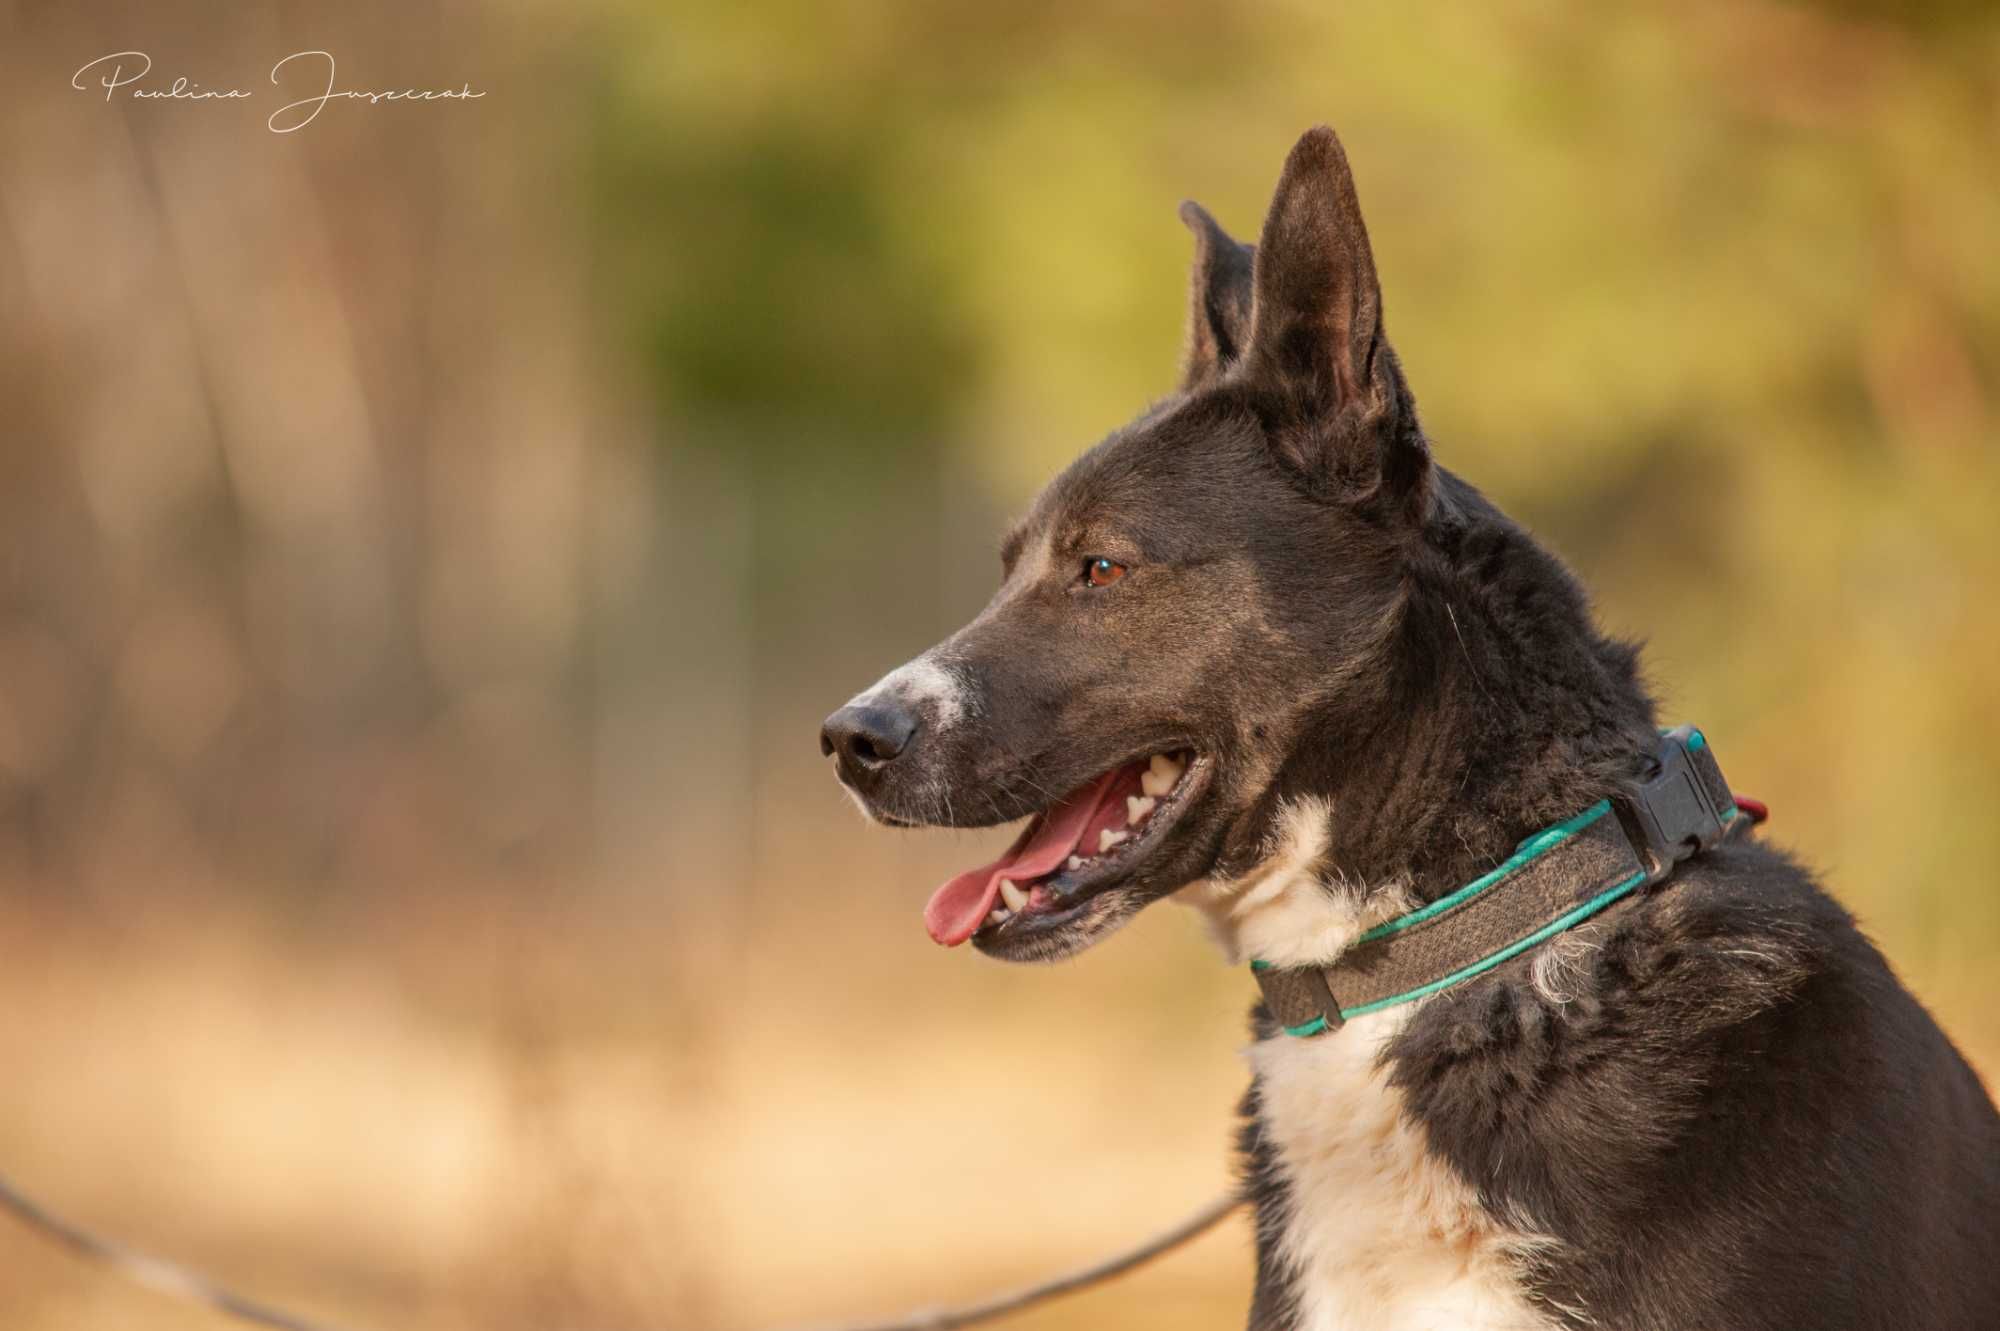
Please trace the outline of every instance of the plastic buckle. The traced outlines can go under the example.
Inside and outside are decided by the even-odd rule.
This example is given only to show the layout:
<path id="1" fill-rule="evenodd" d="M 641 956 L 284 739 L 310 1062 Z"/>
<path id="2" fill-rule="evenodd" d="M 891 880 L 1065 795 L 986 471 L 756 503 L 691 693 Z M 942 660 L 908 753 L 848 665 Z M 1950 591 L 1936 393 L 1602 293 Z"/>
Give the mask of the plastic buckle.
<path id="1" fill-rule="evenodd" d="M 1683 725 L 1665 733 L 1655 756 L 1658 769 L 1631 794 L 1614 800 L 1621 820 L 1639 853 L 1650 885 L 1667 877 L 1679 863 L 1718 844 L 1726 835 L 1728 819 L 1736 813 L 1733 805 L 1727 812 L 1717 807 L 1690 754 L 1690 744 L 1705 746 L 1694 727 Z"/>

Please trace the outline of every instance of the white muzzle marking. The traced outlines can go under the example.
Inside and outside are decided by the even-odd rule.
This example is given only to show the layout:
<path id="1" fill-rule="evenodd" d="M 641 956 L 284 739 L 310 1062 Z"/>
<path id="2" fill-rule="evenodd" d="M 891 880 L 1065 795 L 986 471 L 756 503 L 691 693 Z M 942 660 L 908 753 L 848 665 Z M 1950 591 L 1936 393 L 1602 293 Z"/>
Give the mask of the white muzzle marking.
<path id="1" fill-rule="evenodd" d="M 935 652 L 928 652 L 893 671 L 852 699 L 849 705 L 864 706 L 893 701 L 916 709 L 931 732 L 941 733 L 955 726 L 971 712 L 971 691 L 963 673 L 937 659 Z"/>

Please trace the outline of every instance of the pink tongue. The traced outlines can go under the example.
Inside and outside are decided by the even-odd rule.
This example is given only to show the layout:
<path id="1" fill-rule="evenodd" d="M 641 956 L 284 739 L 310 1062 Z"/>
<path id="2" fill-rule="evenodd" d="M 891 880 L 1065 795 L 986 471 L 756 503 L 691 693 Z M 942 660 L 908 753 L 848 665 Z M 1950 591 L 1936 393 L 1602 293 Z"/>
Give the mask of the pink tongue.
<path id="1" fill-rule="evenodd" d="M 925 924 L 932 939 L 943 946 L 957 946 L 973 935 L 992 909 L 1004 877 L 1025 887 L 1026 881 L 1055 871 L 1075 849 L 1109 786 L 1121 773 L 1116 769 L 1072 794 L 1034 821 L 999 861 L 955 876 L 936 890 L 925 909 Z"/>

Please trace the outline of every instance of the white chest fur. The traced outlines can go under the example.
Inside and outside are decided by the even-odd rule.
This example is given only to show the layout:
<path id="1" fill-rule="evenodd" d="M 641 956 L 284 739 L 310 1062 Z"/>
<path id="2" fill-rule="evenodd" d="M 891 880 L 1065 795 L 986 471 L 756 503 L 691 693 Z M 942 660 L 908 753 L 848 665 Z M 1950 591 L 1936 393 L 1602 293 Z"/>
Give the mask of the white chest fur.
<path id="1" fill-rule="evenodd" d="M 1410 1004 L 1359 1017 L 1335 1032 L 1307 1040 L 1280 1035 L 1253 1046 L 1249 1057 L 1259 1084 L 1263 1132 L 1275 1151 L 1291 1202 L 1279 1254 L 1293 1272 L 1302 1331 L 1543 1331 L 1554 1324 L 1525 1300 L 1518 1277 L 1523 1261 L 1550 1242 L 1489 1215 L 1465 1180 L 1430 1152 L 1379 1062 L 1380 1050 L 1421 1005 Z M 1364 894 L 1319 875 L 1332 811 L 1323 801 L 1307 800 L 1285 807 L 1266 859 L 1240 878 L 1193 883 L 1178 896 L 1202 915 L 1233 962 L 1256 957 L 1281 965 L 1324 963 L 1340 955 L 1365 928 L 1408 907 L 1407 897 L 1386 884 Z"/>
<path id="2" fill-rule="evenodd" d="M 1503 1224 L 1485 1210 L 1467 1183 L 1425 1147 L 1422 1132 L 1403 1112 L 1402 1098 L 1376 1061 L 1380 1049 L 1415 1009 L 1414 1004 L 1360 1017 L 1335 1033 L 1305 1040 L 1281 1035 L 1254 1046 L 1249 1055 L 1260 1087 L 1261 1120 L 1290 1193 L 1291 1213 L 1283 1231 L 1282 1254 L 1294 1273 L 1302 1331 L 1541 1331 L 1554 1325 L 1524 1299 L 1518 1275 L 1522 1261 L 1547 1241 Z"/>

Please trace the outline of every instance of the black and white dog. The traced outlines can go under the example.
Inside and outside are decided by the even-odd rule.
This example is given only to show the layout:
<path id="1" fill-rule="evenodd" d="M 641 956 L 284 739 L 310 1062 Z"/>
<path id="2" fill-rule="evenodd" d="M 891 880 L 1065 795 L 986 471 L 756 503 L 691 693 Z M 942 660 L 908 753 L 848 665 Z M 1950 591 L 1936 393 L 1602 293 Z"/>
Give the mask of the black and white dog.
<path id="1" fill-rule="evenodd" d="M 1291 151 L 1257 246 L 1235 243 L 1196 205 L 1182 208 L 1197 241 L 1189 353 L 1180 391 L 1084 455 L 1048 487 L 1004 543 L 1001 588 L 975 620 L 829 717 L 821 743 L 868 812 L 889 825 L 1030 823 L 1005 857 L 946 882 L 925 911 L 933 938 L 1011 960 L 1059 958 L 1087 946 L 1169 894 L 1203 913 L 1227 953 L 1254 963 L 1262 988 L 1240 1148 L 1259 1235 L 1253 1328 L 1903 1329 L 2000 1328 L 2000 1121 L 1975 1075 L 1846 914 L 1788 856 L 1737 833 L 1748 823 L 1698 731 L 1661 738 L 1632 646 L 1599 635 L 1579 585 L 1554 557 L 1433 458 L 1383 322 L 1377 277 L 1346 157 L 1332 131 L 1316 129 Z"/>

